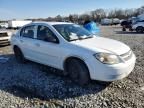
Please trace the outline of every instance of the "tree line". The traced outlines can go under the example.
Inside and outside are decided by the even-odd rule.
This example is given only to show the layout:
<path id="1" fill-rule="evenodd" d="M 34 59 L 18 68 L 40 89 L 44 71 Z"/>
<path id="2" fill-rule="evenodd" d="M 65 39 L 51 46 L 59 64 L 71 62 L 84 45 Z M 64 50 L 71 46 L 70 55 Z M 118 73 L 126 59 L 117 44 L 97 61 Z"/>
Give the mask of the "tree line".
<path id="1" fill-rule="evenodd" d="M 97 9 L 93 11 L 88 12 L 80 15 L 78 14 L 71 14 L 68 16 L 64 16 L 66 17 L 59 15 L 58 15 L 55 17 L 50 17 L 43 19 L 45 18 L 33 19 L 34 20 L 50 21 L 62 21 L 78 23 L 83 23 L 83 21 L 90 20 L 97 21 L 95 22 L 99 22 L 102 20 L 100 19 L 107 18 L 112 18 L 127 19 L 131 17 L 135 17 L 141 14 L 144 14 L 144 6 L 141 7 L 136 9 L 115 9 L 108 11 L 110 10 L 104 9 Z"/>
<path id="2" fill-rule="evenodd" d="M 144 13 L 144 6 L 141 7 L 136 9 L 115 9 L 111 10 L 103 9 L 97 9 L 93 11 L 90 11 L 86 13 L 82 14 L 71 14 L 68 16 L 64 16 L 58 15 L 55 17 L 42 18 L 34 19 L 30 19 L 28 20 L 39 21 L 37 20 L 44 21 L 58 21 L 62 22 L 60 21 L 70 22 L 68 21 L 81 24 L 82 23 L 87 20 L 92 20 L 98 22 L 102 21 L 101 20 L 101 19 L 106 18 L 112 18 L 127 19 L 131 17 L 135 17 L 139 15 Z"/>

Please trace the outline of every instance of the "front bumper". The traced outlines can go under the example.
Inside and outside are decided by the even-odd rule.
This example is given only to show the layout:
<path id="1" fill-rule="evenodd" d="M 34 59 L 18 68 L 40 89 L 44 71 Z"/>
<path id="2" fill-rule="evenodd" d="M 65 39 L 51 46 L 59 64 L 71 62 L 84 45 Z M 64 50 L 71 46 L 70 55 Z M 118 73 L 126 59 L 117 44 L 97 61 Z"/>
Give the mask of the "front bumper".
<path id="1" fill-rule="evenodd" d="M 114 64 L 116 65 L 111 65 L 103 64 L 99 62 L 99 64 L 97 61 L 97 65 L 94 66 L 94 71 L 90 73 L 91 79 L 95 80 L 106 81 L 113 81 L 122 79 L 126 77 L 131 73 L 135 66 L 135 64 L 136 58 L 134 54 L 133 54 L 131 59 L 127 61 L 123 62 L 125 63 Z"/>
<path id="2" fill-rule="evenodd" d="M 10 38 L 8 37 L 0 37 L 0 44 L 10 43 Z"/>

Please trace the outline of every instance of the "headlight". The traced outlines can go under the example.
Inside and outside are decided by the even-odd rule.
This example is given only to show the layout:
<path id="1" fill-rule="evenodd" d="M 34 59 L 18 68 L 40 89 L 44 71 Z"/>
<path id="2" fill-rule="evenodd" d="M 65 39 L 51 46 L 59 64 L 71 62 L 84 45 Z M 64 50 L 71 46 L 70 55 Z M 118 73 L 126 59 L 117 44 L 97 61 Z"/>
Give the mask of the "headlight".
<path id="1" fill-rule="evenodd" d="M 97 58 L 96 59 L 103 63 L 108 64 L 116 64 L 120 63 L 120 59 L 117 55 L 108 53 L 98 53 L 93 55 Z"/>
<path id="2" fill-rule="evenodd" d="M 10 32 L 7 33 L 9 37 L 10 36 L 13 34 Z"/>

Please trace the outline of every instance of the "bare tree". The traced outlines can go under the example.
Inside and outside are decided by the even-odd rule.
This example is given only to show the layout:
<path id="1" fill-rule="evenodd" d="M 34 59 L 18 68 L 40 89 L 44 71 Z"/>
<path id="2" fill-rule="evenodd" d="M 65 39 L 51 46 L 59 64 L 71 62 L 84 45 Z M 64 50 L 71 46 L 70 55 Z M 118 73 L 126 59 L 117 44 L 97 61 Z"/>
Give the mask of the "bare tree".
<path id="1" fill-rule="evenodd" d="M 141 7 L 137 9 L 124 9 L 126 10 L 120 9 L 114 9 L 109 11 L 102 9 L 97 9 L 93 11 L 88 12 L 80 15 L 76 14 L 71 14 L 68 16 L 62 17 L 64 16 L 58 15 L 55 17 L 49 17 L 45 19 L 44 18 L 34 19 L 33 20 L 51 21 L 64 21 L 68 22 L 68 21 L 76 23 L 83 24 L 83 22 L 87 20 L 91 20 L 99 22 L 102 21 L 100 20 L 107 17 L 108 18 L 116 18 L 123 19 L 127 19 L 131 17 L 135 17 L 141 14 L 144 14 L 144 6 Z"/>
<path id="2" fill-rule="evenodd" d="M 55 18 L 55 20 L 60 22 L 64 20 L 63 19 L 61 15 L 57 15 Z"/>

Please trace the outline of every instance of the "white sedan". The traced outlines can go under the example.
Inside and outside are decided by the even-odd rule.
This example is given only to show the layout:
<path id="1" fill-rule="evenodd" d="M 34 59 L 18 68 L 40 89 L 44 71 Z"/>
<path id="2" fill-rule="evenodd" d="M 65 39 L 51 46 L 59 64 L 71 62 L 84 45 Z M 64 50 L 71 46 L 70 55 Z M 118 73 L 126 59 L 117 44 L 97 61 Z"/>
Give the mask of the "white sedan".
<path id="1" fill-rule="evenodd" d="M 125 44 L 115 40 L 109 39 L 102 37 L 98 37 L 94 36 L 81 26 L 72 23 L 60 22 L 33 22 L 33 23 L 26 25 L 19 30 L 11 39 L 12 48 L 13 48 L 17 61 L 23 63 L 26 59 L 46 65 L 62 70 L 65 75 L 69 75 L 71 79 L 79 84 L 83 85 L 88 83 L 90 79 L 94 80 L 107 81 L 112 81 L 121 79 L 129 75 L 132 71 L 134 69 L 136 58 L 134 54 L 130 48 Z"/>

